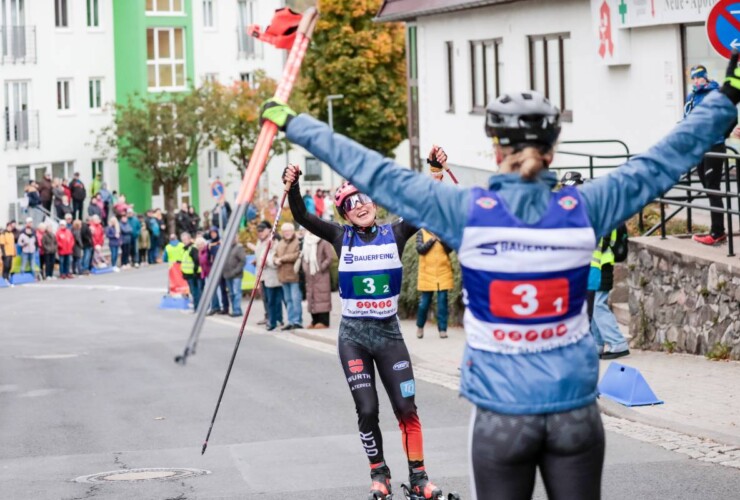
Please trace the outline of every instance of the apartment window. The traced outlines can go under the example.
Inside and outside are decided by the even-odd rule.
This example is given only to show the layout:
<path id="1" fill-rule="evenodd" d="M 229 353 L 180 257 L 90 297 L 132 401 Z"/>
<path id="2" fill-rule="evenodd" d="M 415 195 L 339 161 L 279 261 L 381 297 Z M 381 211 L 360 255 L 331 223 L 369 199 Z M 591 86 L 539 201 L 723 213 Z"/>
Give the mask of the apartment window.
<path id="1" fill-rule="evenodd" d="M 219 177 L 220 173 L 219 168 L 218 155 L 218 151 L 214 149 L 209 149 L 207 153 L 208 177 L 209 179 L 213 179 Z"/>
<path id="2" fill-rule="evenodd" d="M 242 72 L 244 73 L 240 73 L 239 77 L 240 81 L 247 83 L 250 87 L 253 86 L 254 82 L 254 73 L 250 72 Z"/>
<path id="3" fill-rule="evenodd" d="M 70 80 L 57 80 L 57 110 L 70 110 L 71 108 L 70 92 L 71 82 Z"/>
<path id="4" fill-rule="evenodd" d="M 104 159 L 95 159 L 91 161 L 92 179 L 95 179 L 98 174 L 100 174 L 101 181 L 105 181 L 104 168 Z"/>
<path id="5" fill-rule="evenodd" d="M 54 0 L 55 8 L 55 26 L 58 28 L 65 28 L 69 26 L 68 11 L 68 0 Z"/>
<path id="6" fill-rule="evenodd" d="M 216 83 L 218 80 L 218 73 L 208 73 L 204 74 L 203 79 L 205 83 Z"/>
<path id="7" fill-rule="evenodd" d="M 247 28 L 254 23 L 254 6 L 252 0 L 238 0 L 237 6 L 238 10 L 237 29 L 238 53 L 238 57 L 253 57 L 255 54 L 255 38 L 251 36 L 247 33 Z"/>
<path id="8" fill-rule="evenodd" d="M 445 58 L 447 82 L 447 112 L 454 112 L 455 105 L 454 104 L 454 49 L 453 42 L 449 41 L 445 43 Z"/>
<path id="9" fill-rule="evenodd" d="M 484 112 L 486 105 L 500 94 L 503 65 L 501 58 L 502 39 L 491 39 L 493 40 L 474 41 L 470 42 L 471 59 L 472 107 L 473 112 Z"/>
<path id="10" fill-rule="evenodd" d="M 147 51 L 148 85 L 149 91 L 185 89 L 185 63 L 184 30 L 180 28 L 148 28 L 147 33 Z"/>
<path id="11" fill-rule="evenodd" d="M 63 161 L 61 162 L 55 162 L 51 164 L 51 173 L 53 178 L 66 179 L 72 179 L 73 175 L 75 171 L 75 166 L 73 161 Z"/>
<path id="12" fill-rule="evenodd" d="M 93 78 L 89 80 L 89 105 L 90 109 L 98 110 L 102 108 L 102 80 L 98 78 Z"/>
<path id="13" fill-rule="evenodd" d="M 4 83 L 4 101 L 3 116 L 5 127 L 5 139 L 6 143 L 19 144 L 28 144 L 29 141 L 31 128 L 30 123 L 32 115 L 29 109 L 29 90 L 30 82 L 26 81 L 10 81 Z"/>
<path id="14" fill-rule="evenodd" d="M 313 157 L 306 157 L 305 162 L 306 171 L 304 178 L 306 182 L 318 181 L 322 181 L 322 173 L 321 164 L 317 158 Z"/>
<path id="15" fill-rule="evenodd" d="M 99 0 L 87 0 L 87 27 L 99 27 Z"/>
<path id="16" fill-rule="evenodd" d="M 202 0 L 203 12 L 203 23 L 204 27 L 211 28 L 215 27 L 214 18 L 214 0 Z"/>
<path id="17" fill-rule="evenodd" d="M 572 120 L 571 64 L 570 53 L 570 34 L 565 33 L 529 37 L 530 75 L 530 87 L 542 93 L 560 109 L 562 119 L 568 121 Z"/>
<path id="18" fill-rule="evenodd" d="M 146 14 L 184 14 L 183 6 L 184 0 L 146 0 Z"/>

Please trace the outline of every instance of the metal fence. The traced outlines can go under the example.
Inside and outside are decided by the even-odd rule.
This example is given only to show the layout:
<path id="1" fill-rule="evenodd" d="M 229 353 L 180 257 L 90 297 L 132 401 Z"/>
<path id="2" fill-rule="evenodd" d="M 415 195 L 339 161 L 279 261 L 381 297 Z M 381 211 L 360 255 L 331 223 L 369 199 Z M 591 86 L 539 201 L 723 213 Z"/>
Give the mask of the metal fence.
<path id="1" fill-rule="evenodd" d="M 10 26 L 2 25 L 0 28 L 0 64 L 35 63 L 37 58 L 36 51 L 36 30 L 35 26 Z"/>

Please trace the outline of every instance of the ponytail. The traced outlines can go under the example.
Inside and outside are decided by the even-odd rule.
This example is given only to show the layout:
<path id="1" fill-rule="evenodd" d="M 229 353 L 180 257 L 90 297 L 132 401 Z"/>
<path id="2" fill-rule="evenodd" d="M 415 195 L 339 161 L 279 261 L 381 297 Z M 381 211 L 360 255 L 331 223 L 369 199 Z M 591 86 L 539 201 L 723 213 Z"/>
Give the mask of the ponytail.
<path id="1" fill-rule="evenodd" d="M 507 166 L 506 171 L 514 172 L 518 170 L 522 178 L 529 181 L 533 180 L 539 173 L 542 169 L 547 168 L 552 161 L 553 157 L 552 149 L 548 147 L 540 147 L 532 145 L 526 145 L 522 150 L 512 152 L 503 158 L 503 164 Z"/>

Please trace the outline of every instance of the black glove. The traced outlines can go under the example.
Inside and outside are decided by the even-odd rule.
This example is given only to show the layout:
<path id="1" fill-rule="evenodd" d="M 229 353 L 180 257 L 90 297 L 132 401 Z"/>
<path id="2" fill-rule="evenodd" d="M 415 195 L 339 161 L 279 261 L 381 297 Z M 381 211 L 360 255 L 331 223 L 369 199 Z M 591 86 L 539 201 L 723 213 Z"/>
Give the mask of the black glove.
<path id="1" fill-rule="evenodd" d="M 726 77 L 720 91 L 724 94 L 736 105 L 740 102 L 740 68 L 738 68 L 738 60 L 740 57 L 740 53 L 735 49 L 732 53 L 726 72 Z"/>
<path id="2" fill-rule="evenodd" d="M 298 172 L 298 176 L 295 180 L 291 185 L 291 190 L 295 189 L 299 189 L 299 179 L 302 174 L 302 172 L 299 168 Z M 286 175 L 290 167 L 286 166 L 283 171 L 281 179 L 282 179 L 284 185 L 287 182 Z"/>

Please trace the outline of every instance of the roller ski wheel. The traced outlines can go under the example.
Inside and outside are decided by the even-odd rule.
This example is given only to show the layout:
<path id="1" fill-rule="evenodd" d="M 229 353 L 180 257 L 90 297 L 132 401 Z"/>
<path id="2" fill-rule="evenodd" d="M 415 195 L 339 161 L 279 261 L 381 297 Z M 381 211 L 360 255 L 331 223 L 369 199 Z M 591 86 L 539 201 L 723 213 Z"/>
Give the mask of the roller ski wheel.
<path id="1" fill-rule="evenodd" d="M 452 492 L 448 494 L 448 500 L 461 500 L 460 495 L 456 492 Z"/>
<path id="2" fill-rule="evenodd" d="M 404 494 L 405 500 L 445 500 L 442 490 L 438 488 L 434 488 L 431 493 L 431 496 L 428 497 L 415 493 L 409 483 L 402 483 L 402 489 Z M 459 500 L 459 496 L 451 497 L 450 495 L 449 500 Z"/>

